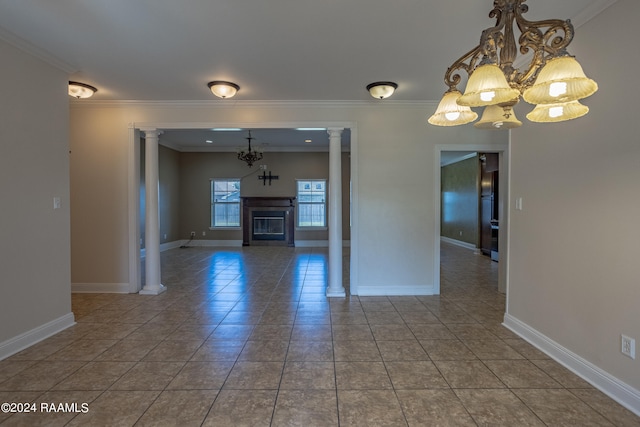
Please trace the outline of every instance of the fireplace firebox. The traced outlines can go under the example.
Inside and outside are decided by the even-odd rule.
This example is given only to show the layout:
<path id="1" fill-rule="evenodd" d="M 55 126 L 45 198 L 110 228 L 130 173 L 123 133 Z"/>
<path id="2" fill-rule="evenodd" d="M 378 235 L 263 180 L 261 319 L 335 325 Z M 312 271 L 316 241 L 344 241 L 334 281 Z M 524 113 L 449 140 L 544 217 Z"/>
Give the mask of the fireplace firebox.
<path id="1" fill-rule="evenodd" d="M 285 240 L 285 223 L 286 211 L 277 211 L 252 211 L 252 240 Z"/>
<path id="2" fill-rule="evenodd" d="M 242 197 L 242 204 L 243 226 L 243 246 L 256 245 L 279 245 L 294 246 L 294 206 L 295 197 Z"/>

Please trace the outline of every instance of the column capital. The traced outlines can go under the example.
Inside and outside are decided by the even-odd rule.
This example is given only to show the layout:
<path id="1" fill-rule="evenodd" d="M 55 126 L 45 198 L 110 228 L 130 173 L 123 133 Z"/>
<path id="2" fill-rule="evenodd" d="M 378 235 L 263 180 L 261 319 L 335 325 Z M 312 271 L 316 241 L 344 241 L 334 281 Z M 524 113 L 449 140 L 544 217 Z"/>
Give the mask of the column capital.
<path id="1" fill-rule="evenodd" d="M 337 137 L 341 136 L 341 135 L 344 130 L 344 128 L 340 127 L 331 127 L 326 129 L 330 137 Z"/>
<path id="2" fill-rule="evenodd" d="M 143 134 L 144 132 L 145 137 L 159 137 L 163 132 L 163 131 L 156 128 L 141 128 L 140 130 Z"/>

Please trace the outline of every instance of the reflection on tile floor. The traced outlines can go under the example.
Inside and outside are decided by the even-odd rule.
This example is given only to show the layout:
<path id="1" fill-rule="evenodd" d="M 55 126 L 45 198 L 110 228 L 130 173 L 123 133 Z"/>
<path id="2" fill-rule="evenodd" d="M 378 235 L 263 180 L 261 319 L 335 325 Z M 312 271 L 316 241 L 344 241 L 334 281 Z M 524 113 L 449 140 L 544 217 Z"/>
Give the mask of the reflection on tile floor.
<path id="1" fill-rule="evenodd" d="M 327 277 L 327 254 L 325 249 L 260 247 L 175 249 L 162 253 L 162 277 L 169 290 L 160 296 L 100 294 L 75 294 L 72 298 L 77 325 L 0 362 L 0 402 L 36 402 L 39 412 L 22 414 L 0 413 L 1 426 L 130 426 L 393 426 L 560 425 L 639 426 L 638 418 L 501 326 L 506 298 L 497 291 L 497 264 L 460 247 L 442 244 L 442 295 L 425 297 L 355 297 L 328 300 L 324 295 Z M 63 411 L 42 413 L 40 403 L 88 403 L 88 413 Z M 345 264 L 345 283 L 350 275 Z"/>

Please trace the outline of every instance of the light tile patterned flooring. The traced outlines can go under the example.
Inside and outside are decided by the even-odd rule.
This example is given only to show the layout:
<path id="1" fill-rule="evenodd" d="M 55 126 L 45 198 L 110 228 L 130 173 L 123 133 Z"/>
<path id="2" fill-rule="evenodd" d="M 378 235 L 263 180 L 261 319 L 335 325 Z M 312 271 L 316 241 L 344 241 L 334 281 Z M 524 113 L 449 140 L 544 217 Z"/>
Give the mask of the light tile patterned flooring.
<path id="1" fill-rule="evenodd" d="M 355 297 L 327 300 L 324 295 L 327 277 L 327 255 L 324 249 L 257 247 L 235 249 L 187 248 L 162 253 L 163 279 L 169 290 L 160 296 L 97 294 L 74 294 L 72 299 L 77 325 L 0 362 L 0 402 L 35 402 L 40 413 L 0 414 L 1 426 L 253 426 L 526 426 L 560 425 L 593 426 L 639 426 L 638 418 L 501 326 L 505 297 L 496 291 L 497 264 L 468 250 L 442 244 L 442 296 L 421 297 Z M 88 413 L 41 412 L 41 403 L 88 403 Z"/>

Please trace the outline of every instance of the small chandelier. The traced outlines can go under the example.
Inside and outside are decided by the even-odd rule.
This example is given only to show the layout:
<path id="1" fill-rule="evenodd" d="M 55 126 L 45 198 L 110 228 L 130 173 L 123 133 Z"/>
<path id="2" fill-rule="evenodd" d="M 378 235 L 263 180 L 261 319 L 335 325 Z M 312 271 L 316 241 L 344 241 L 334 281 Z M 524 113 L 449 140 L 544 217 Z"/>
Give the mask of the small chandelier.
<path id="1" fill-rule="evenodd" d="M 574 36 L 574 28 L 570 21 L 557 19 L 538 21 L 528 21 L 521 16 L 529 10 L 525 0 L 494 0 L 489 17 L 496 19 L 496 25 L 483 31 L 479 45 L 454 62 L 445 73 L 445 82 L 449 88 L 443 97 L 434 115 L 429 118 L 428 123 L 438 126 L 453 126 L 465 124 L 476 120 L 478 116 L 470 107 L 486 107 L 482 119 L 474 126 L 483 129 L 507 129 L 520 126 L 521 122 L 516 118 L 513 109 L 522 97 L 526 102 L 537 106 L 526 117 L 533 122 L 554 122 L 570 120 L 583 116 L 589 109 L 578 101 L 595 93 L 598 87 L 595 81 L 587 78 L 577 60 L 566 51 Z M 522 69 L 514 68 L 518 49 L 523 54 L 532 53 L 531 59 Z M 469 76 L 464 95 L 456 88 L 462 79 L 459 70 L 466 72 Z M 514 22 L 521 33 L 517 45 L 515 39 Z"/>
<path id="2" fill-rule="evenodd" d="M 96 88 L 87 84 L 82 83 L 78 82 L 70 81 L 68 83 L 68 95 L 78 99 L 91 97 L 97 90 Z"/>
<path id="3" fill-rule="evenodd" d="M 263 154 L 261 149 L 252 149 L 251 144 L 251 140 L 256 138 L 251 138 L 251 132 L 249 129 L 248 134 L 249 135 L 246 139 L 248 140 L 248 149 L 239 148 L 237 153 L 238 159 L 246 162 L 249 167 L 252 167 L 253 163 L 262 159 L 263 158 Z"/>

